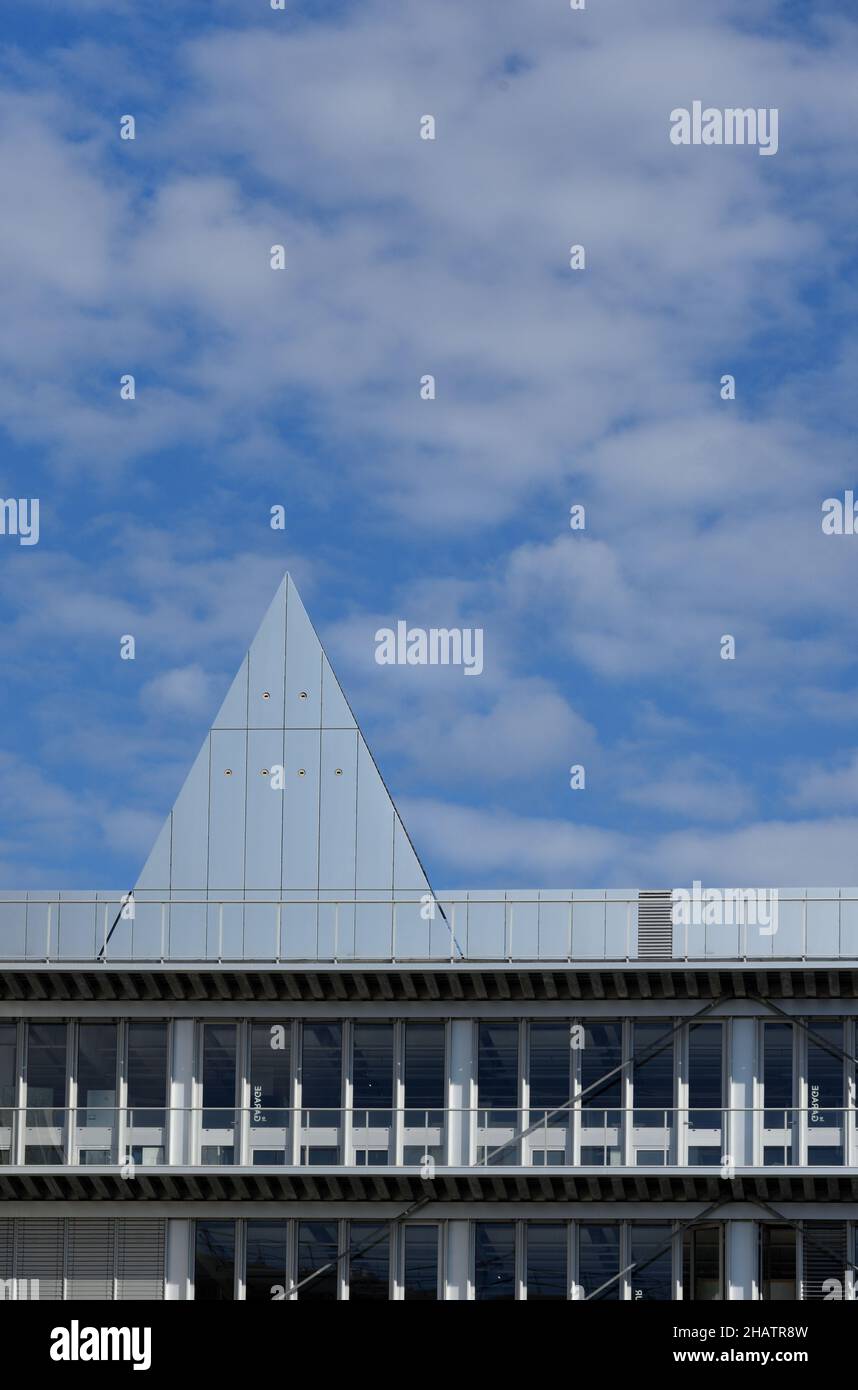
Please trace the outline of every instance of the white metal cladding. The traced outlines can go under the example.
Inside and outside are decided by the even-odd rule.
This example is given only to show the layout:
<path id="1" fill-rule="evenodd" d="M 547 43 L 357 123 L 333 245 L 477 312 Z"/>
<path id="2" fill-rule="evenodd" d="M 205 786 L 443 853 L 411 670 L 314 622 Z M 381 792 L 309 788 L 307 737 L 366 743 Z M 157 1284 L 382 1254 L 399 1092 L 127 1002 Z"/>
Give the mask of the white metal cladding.
<path id="1" fill-rule="evenodd" d="M 312 942 L 334 917 L 313 903 L 297 907 L 302 897 L 327 900 L 428 893 L 427 878 L 290 578 L 284 577 L 135 886 L 135 933 L 160 930 L 160 899 L 170 901 L 170 939 L 187 938 L 188 956 L 211 954 L 213 917 L 220 933 L 224 917 L 186 898 L 220 899 L 275 895 L 295 906 L 285 924 Z M 391 913 L 378 903 L 365 910 L 349 910 L 337 921 L 345 940 L 388 924 Z M 276 902 L 260 903 L 249 915 L 255 933 L 270 940 L 278 923 Z M 240 933 L 248 915 L 240 903 L 227 913 L 228 930 Z M 117 955 L 130 928 L 120 921 L 115 933 Z M 281 766 L 283 786 L 272 786 L 272 777 Z"/>
<path id="2" fill-rule="evenodd" d="M 667 891 L 641 891 L 638 896 L 638 956 L 643 959 L 651 959 L 672 958 L 673 952 L 672 892 Z"/>
<path id="3" fill-rule="evenodd" d="M 17 1279 L 18 1296 L 41 1301 L 77 1300 L 100 1301 L 156 1301 L 164 1298 L 166 1219 L 150 1219 L 86 1217 L 46 1219 L 26 1217 L 0 1220 L 0 1280 Z"/>

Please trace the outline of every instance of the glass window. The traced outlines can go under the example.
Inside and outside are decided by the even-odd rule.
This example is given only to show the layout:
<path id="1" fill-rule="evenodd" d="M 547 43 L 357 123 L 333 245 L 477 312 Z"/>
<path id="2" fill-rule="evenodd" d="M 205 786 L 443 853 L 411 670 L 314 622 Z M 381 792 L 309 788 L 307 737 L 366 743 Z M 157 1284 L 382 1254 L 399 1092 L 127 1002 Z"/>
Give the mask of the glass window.
<path id="1" fill-rule="evenodd" d="M 232 1164 L 235 1160 L 236 1049 L 237 1029 L 235 1024 L 205 1024 L 203 1034 L 203 1139 L 200 1156 L 204 1165 Z"/>
<path id="2" fill-rule="evenodd" d="M 768 1140 L 764 1145 L 764 1165 L 780 1165 L 791 1161 L 791 1134 L 793 1119 L 794 1076 L 793 1071 L 793 1028 L 791 1023 L 764 1023 L 763 1028 L 763 1066 L 764 1130 L 769 1131 Z"/>
<path id="3" fill-rule="evenodd" d="M 64 1131 L 66 1119 L 66 1059 L 67 1029 L 64 1023 L 31 1023 L 28 1027 L 27 1052 L 27 1113 L 26 1160 L 31 1163 L 59 1164 L 64 1161 Z"/>
<path id="4" fill-rule="evenodd" d="M 515 1225 L 510 1222 L 476 1222 L 475 1227 L 475 1297 L 477 1301 L 511 1300 L 515 1298 Z"/>
<path id="5" fill-rule="evenodd" d="M 17 1026 L 13 1024 L 0 1023 L 0 1107 L 14 1107 L 16 1096 Z"/>
<path id="6" fill-rule="evenodd" d="M 585 1093 L 582 1104 L 587 1109 L 618 1111 L 622 1103 L 622 1073 L 618 1071 L 604 1084 L 596 1085 L 603 1076 L 619 1067 L 622 1062 L 622 1025 L 618 1022 L 586 1024 L 583 1046 L 581 1053 L 581 1085 Z"/>
<path id="7" fill-rule="evenodd" d="M 341 1054 L 342 1050 L 342 1026 L 338 1023 L 314 1023 L 304 1022 L 303 1027 L 302 1068 L 302 1103 L 305 1108 L 321 1111 L 337 1111 L 341 1108 L 342 1084 Z M 338 1123 L 338 1116 L 329 1113 L 311 1119 L 310 1123 L 333 1124 Z"/>
<path id="8" fill-rule="evenodd" d="M 723 1091 L 722 1025 L 718 1023 L 691 1024 L 688 1039 L 688 1162 L 690 1166 L 719 1164 L 722 1150 L 721 1142 Z"/>
<path id="9" fill-rule="evenodd" d="M 406 1225 L 403 1229 L 403 1288 L 405 1301 L 436 1301 L 438 1297 L 439 1259 L 439 1227 L 431 1225 Z"/>
<path id="10" fill-rule="evenodd" d="M 529 1034 L 530 1053 L 529 1066 L 530 1100 L 531 1109 L 552 1109 L 569 1101 L 571 1096 L 571 1036 L 569 1023 L 550 1023 L 531 1023 Z"/>
<path id="11" fill-rule="evenodd" d="M 707 1301 L 723 1299 L 722 1280 L 722 1234 L 723 1228 L 718 1224 L 687 1228 L 683 1234 L 683 1299 L 694 1301 Z"/>
<path id="12" fill-rule="evenodd" d="M 288 1283 L 287 1237 L 288 1223 L 284 1220 L 251 1220 L 246 1222 L 246 1259 L 245 1296 L 248 1301 L 280 1301 L 284 1299 Z"/>
<path id="13" fill-rule="evenodd" d="M 667 1038 L 672 1030 L 672 1024 L 663 1020 L 648 1022 L 634 1022 L 633 1029 L 634 1066 L 633 1073 L 635 1124 L 664 1124 L 664 1111 L 670 1111 L 673 1106 L 674 1050 L 672 1038 L 666 1045 L 648 1055 L 648 1051 Z"/>
<path id="14" fill-rule="evenodd" d="M 841 1021 L 811 1020 L 808 1025 L 812 1036 L 808 1036 L 807 1045 L 808 1165 L 838 1164 L 842 1162 L 842 1136 L 844 1088 L 843 1027 Z"/>
<path id="15" fill-rule="evenodd" d="M 762 1298 L 766 1301 L 795 1301 L 797 1296 L 796 1289 L 796 1239 L 797 1233 L 794 1227 L 765 1223 L 761 1227 Z"/>
<path id="16" fill-rule="evenodd" d="M 568 1299 L 568 1285 L 567 1254 L 568 1232 L 565 1223 L 529 1222 L 526 1228 L 526 1278 L 527 1300 L 559 1301 Z"/>
<path id="17" fill-rule="evenodd" d="M 140 1114 L 131 1118 L 131 1124 L 162 1126 L 167 1102 L 167 1059 L 168 1025 L 165 1021 L 149 1022 L 130 1022 L 128 1026 L 128 1056 L 127 1079 L 128 1105 L 131 1110 L 140 1110 Z"/>
<path id="18" fill-rule="evenodd" d="M 353 1104 L 355 1109 L 368 1108 L 391 1110 L 393 1104 L 393 1050 L 394 1028 L 392 1023 L 370 1023 L 356 1022 L 353 1026 Z"/>
<path id="19" fill-rule="evenodd" d="M 116 1104 L 116 1061 L 117 1029 L 114 1023 L 81 1023 L 78 1032 L 78 1065 L 77 1084 L 78 1124 L 101 1125 L 112 1123 L 112 1111 Z"/>
<path id="20" fill-rule="evenodd" d="M 620 1269 L 620 1227 L 618 1223 L 605 1224 L 581 1223 L 578 1227 L 578 1284 L 584 1298 L 594 1297 L 594 1301 L 617 1301 L 620 1297 L 620 1281 L 617 1277 Z"/>
<path id="21" fill-rule="evenodd" d="M 0 1164 L 8 1164 L 11 1159 L 12 1135 L 17 1085 L 17 1049 L 16 1044 L 17 1028 L 15 1024 L 0 1023 Z"/>
<path id="22" fill-rule="evenodd" d="M 251 1023 L 250 1034 L 250 1100 L 253 1124 L 268 1123 L 284 1127 L 288 1125 L 287 1113 L 291 1103 L 291 1025 L 287 1023 L 272 1024 L 266 1023 Z"/>
<path id="23" fill-rule="evenodd" d="M 518 1025 L 514 1023 L 490 1023 L 479 1024 L 478 1084 L 480 1109 L 516 1110 L 518 1103 Z"/>
<path id="24" fill-rule="evenodd" d="M 633 1225 L 631 1231 L 631 1262 L 635 1267 L 630 1272 L 631 1300 L 671 1301 L 673 1297 L 671 1227 L 666 1224 L 654 1225 Z"/>
<path id="25" fill-rule="evenodd" d="M 234 1299 L 235 1265 L 235 1220 L 196 1220 L 194 1294 L 196 1301 L 229 1301 Z"/>
<path id="26" fill-rule="evenodd" d="M 405 1026 L 405 1058 L 404 1075 L 405 1105 L 409 1110 L 424 1111 L 431 1110 L 442 1111 L 446 1105 L 445 1028 L 444 1023 L 407 1022 Z M 406 1120 L 406 1123 L 416 1123 L 416 1120 Z"/>
<path id="27" fill-rule="evenodd" d="M 39 1023 L 31 1022 L 28 1032 L 27 1067 L 28 1105 L 54 1108 L 65 1107 L 66 1091 L 66 1025 L 62 1023 Z"/>
<path id="28" fill-rule="evenodd" d="M 338 1247 L 337 1222 L 303 1222 L 298 1223 L 298 1284 L 326 1266 L 331 1266 L 298 1291 L 298 1299 L 306 1301 L 336 1301 L 339 1279 L 339 1270 L 337 1264 Z"/>
<path id="29" fill-rule="evenodd" d="M 349 1300 L 382 1301 L 389 1299 L 390 1249 L 390 1228 L 388 1223 L 351 1221 L 350 1226 L 349 1288 Z"/>

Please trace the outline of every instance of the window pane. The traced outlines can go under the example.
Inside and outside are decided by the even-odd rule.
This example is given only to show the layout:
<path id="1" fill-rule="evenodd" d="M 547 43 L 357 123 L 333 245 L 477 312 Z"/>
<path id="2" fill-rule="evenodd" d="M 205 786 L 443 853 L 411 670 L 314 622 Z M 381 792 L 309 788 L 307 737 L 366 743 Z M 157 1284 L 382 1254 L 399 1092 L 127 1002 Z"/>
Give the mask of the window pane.
<path id="1" fill-rule="evenodd" d="M 236 1065 L 236 1026 L 231 1024 L 206 1024 L 204 1030 L 203 1091 L 203 1104 L 206 1109 L 213 1108 L 233 1110 L 235 1103 Z"/>
<path id="2" fill-rule="evenodd" d="M 248 1220 L 246 1231 L 246 1300 L 251 1301 L 261 1301 L 282 1300 L 288 1285 L 287 1272 L 287 1221 Z"/>
<path id="3" fill-rule="evenodd" d="M 12 1140 L 12 1129 L 14 1117 L 12 1108 L 16 1099 L 17 1060 L 16 1043 L 17 1029 L 15 1024 L 0 1023 L 0 1164 L 10 1163 Z"/>
<path id="4" fill-rule="evenodd" d="M 393 1105 L 393 1025 L 388 1023 L 355 1023 L 353 1027 L 353 1104 L 355 1108 L 367 1107 L 390 1109 Z"/>
<path id="5" fill-rule="evenodd" d="M 403 1274 L 404 1296 L 406 1300 L 421 1301 L 436 1301 L 438 1297 L 438 1256 L 439 1230 L 438 1226 L 406 1225 L 404 1229 L 404 1269 Z"/>
<path id="6" fill-rule="evenodd" d="M 566 1023 L 532 1023 L 530 1027 L 530 1063 L 529 1067 L 530 1103 L 532 1109 L 552 1109 L 569 1101 L 571 1095 L 570 1076 L 570 1066 L 572 1054 L 570 1025 Z"/>
<path id="7" fill-rule="evenodd" d="M 568 1296 L 567 1261 L 567 1227 L 563 1224 L 527 1223 L 527 1259 L 526 1278 L 527 1300 L 565 1300 Z"/>
<path id="8" fill-rule="evenodd" d="M 722 1228 L 716 1225 L 687 1228 L 683 1234 L 683 1299 L 693 1301 L 709 1301 L 722 1299 L 721 1262 Z"/>
<path id="9" fill-rule="evenodd" d="M 229 1301 L 234 1299 L 235 1246 L 235 1222 L 231 1220 L 197 1220 L 196 1224 L 195 1281 L 195 1300 L 200 1301 Z"/>
<path id="10" fill-rule="evenodd" d="M 78 1124 L 85 1123 L 98 1125 L 110 1122 L 110 1112 L 116 1103 L 116 1050 L 117 1032 L 115 1024 L 107 1023 L 88 1024 L 81 1023 L 78 1033 L 78 1087 L 77 1100 L 79 1113 Z M 83 1113 L 89 1111 L 92 1118 Z"/>
<path id="11" fill-rule="evenodd" d="M 66 1095 L 66 1025 L 61 1023 L 30 1023 L 27 1052 L 28 1105 L 56 1108 L 64 1108 Z"/>
<path id="12" fill-rule="evenodd" d="M 0 1107 L 11 1106 L 15 1105 L 16 1091 L 16 1046 L 17 1028 L 15 1024 L 0 1023 Z"/>
<path id="13" fill-rule="evenodd" d="M 405 1107 L 421 1110 L 443 1109 L 445 1105 L 445 1024 L 414 1022 L 407 1022 L 405 1030 Z"/>
<path id="14" fill-rule="evenodd" d="M 518 1025 L 514 1023 L 481 1023 L 479 1027 L 479 1053 L 478 1070 L 479 1104 L 481 1108 L 516 1108 L 518 1101 Z"/>
<path id="15" fill-rule="evenodd" d="M 673 1295 L 671 1229 L 668 1224 L 648 1226 L 632 1226 L 631 1239 L 631 1260 L 633 1265 L 642 1262 L 630 1272 L 631 1300 L 645 1300 L 672 1301 Z M 666 1243 L 667 1249 L 661 1249 Z"/>
<path id="16" fill-rule="evenodd" d="M 363 1300 L 386 1301 L 389 1297 L 389 1264 L 390 1232 L 389 1223 L 353 1222 L 350 1225 L 349 1291 L 349 1300 Z"/>
<path id="17" fill-rule="evenodd" d="M 790 1023 L 765 1023 L 764 1028 L 764 1099 L 767 1108 L 775 1107 L 788 1109 L 793 1106 L 793 1029 Z"/>
<path id="18" fill-rule="evenodd" d="M 808 1026 L 817 1039 L 808 1036 L 807 1050 L 808 1060 L 807 1084 L 808 1106 L 808 1164 L 836 1164 L 842 1162 L 842 1144 L 840 1127 L 843 1122 L 842 1108 L 844 1096 L 843 1026 L 841 1022 L 811 1020 Z M 830 1052 L 823 1044 L 827 1043 L 840 1052 Z"/>
<path id="19" fill-rule="evenodd" d="M 582 1090 L 586 1091 L 608 1073 L 620 1065 L 622 1061 L 622 1025 L 617 1022 L 587 1024 L 585 1031 L 584 1047 L 581 1053 L 581 1068 Z M 602 1110 L 618 1109 L 621 1104 L 622 1073 L 617 1072 L 609 1081 L 589 1092 L 583 1099 L 584 1108 Z"/>
<path id="20" fill-rule="evenodd" d="M 291 1105 L 291 1024 L 252 1023 L 250 1033 L 250 1101 L 254 1123 L 268 1122 L 284 1125 L 288 1122 L 283 1112 Z M 270 1109 L 279 1113 L 270 1116 L 264 1113 Z"/>
<path id="21" fill-rule="evenodd" d="M 620 1280 L 614 1277 L 620 1272 L 620 1227 L 616 1223 L 602 1225 L 583 1223 L 578 1228 L 578 1282 L 585 1298 L 596 1294 L 595 1301 L 617 1301 L 620 1296 Z M 608 1280 L 612 1281 L 601 1293 L 595 1294 Z"/>
<path id="22" fill-rule="evenodd" d="M 167 1049 L 168 1027 L 167 1022 L 131 1022 L 128 1026 L 128 1106 L 134 1108 L 139 1107 L 148 1113 L 139 1121 L 162 1125 L 163 1117 L 152 1117 L 151 1111 L 163 1111 L 167 1102 Z"/>
<path id="23" fill-rule="evenodd" d="M 796 1228 L 765 1223 L 761 1227 L 762 1263 L 762 1296 L 765 1301 L 794 1301 L 796 1297 Z"/>
<path id="24" fill-rule="evenodd" d="M 490 1223 L 478 1222 L 475 1226 L 475 1298 L 479 1301 L 515 1299 L 515 1229 L 512 1223 L 494 1222 Z"/>
<path id="25" fill-rule="evenodd" d="M 336 1222 L 300 1222 L 298 1230 L 298 1284 L 330 1263 L 331 1267 L 298 1291 L 298 1299 L 308 1301 L 332 1301 L 337 1299 L 338 1269 L 336 1262 L 338 1250 Z"/>
<path id="26" fill-rule="evenodd" d="M 638 1023 L 633 1024 L 633 1044 L 635 1058 L 633 1076 L 635 1111 L 650 1107 L 661 1111 L 673 1107 L 673 1041 L 643 1061 L 636 1060 L 651 1047 L 667 1037 L 672 1030 L 672 1024 L 663 1020 L 654 1022 Z"/>
<path id="27" fill-rule="evenodd" d="M 689 1109 L 711 1107 L 718 1115 L 722 1105 L 722 1026 L 718 1022 L 693 1025 L 689 1031 L 689 1076 L 688 1081 Z M 711 1122 L 714 1126 L 720 1123 L 720 1119 L 713 1117 Z"/>
<path id="28" fill-rule="evenodd" d="M 305 1108 L 339 1109 L 341 1105 L 341 1059 L 342 1031 L 340 1023 L 303 1023 L 302 1075 L 302 1103 Z"/>

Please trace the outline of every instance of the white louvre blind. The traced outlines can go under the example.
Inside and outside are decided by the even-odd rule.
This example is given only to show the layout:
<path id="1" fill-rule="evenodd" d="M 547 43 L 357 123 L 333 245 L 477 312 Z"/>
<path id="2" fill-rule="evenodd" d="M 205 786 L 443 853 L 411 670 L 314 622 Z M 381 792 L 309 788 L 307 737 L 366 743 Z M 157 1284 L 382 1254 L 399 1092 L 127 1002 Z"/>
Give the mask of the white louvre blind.
<path id="1" fill-rule="evenodd" d="M 0 1301 L 8 1300 L 12 1298 L 11 1282 L 13 1274 L 14 1222 L 10 1219 L 0 1219 Z"/>
<path id="2" fill-rule="evenodd" d="M 802 1300 L 816 1301 L 834 1298 L 845 1299 L 846 1239 L 846 1222 L 832 1223 L 808 1223 L 804 1234 Z"/>
<path id="3" fill-rule="evenodd" d="M 63 1296 L 63 1272 L 64 1222 L 59 1219 L 26 1219 L 19 1222 L 18 1260 L 17 1276 L 19 1283 L 23 1279 L 27 1280 L 29 1289 L 34 1289 L 33 1281 L 38 1281 L 38 1300 L 61 1300 Z M 34 1297 L 32 1292 L 27 1296 Z"/>
<path id="4" fill-rule="evenodd" d="M 121 1300 L 138 1300 L 153 1301 L 163 1299 L 165 1272 L 165 1224 L 164 1220 L 130 1219 L 119 1222 L 117 1254 L 117 1298 Z"/>
<path id="5" fill-rule="evenodd" d="M 105 1219 L 69 1219 L 68 1224 L 67 1241 L 66 1298 L 71 1299 L 105 1301 L 113 1298 L 113 1281 L 114 1221 Z"/>
<path id="6" fill-rule="evenodd" d="M 670 889 L 665 891 L 640 891 L 638 895 L 638 957 L 670 959 L 673 954 L 672 897 Z"/>

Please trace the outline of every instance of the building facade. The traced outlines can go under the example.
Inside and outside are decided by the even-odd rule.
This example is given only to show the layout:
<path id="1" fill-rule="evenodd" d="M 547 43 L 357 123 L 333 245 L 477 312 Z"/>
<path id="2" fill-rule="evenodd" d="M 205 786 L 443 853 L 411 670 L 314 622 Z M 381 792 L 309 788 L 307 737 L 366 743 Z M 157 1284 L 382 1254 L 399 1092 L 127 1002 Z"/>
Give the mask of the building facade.
<path id="1" fill-rule="evenodd" d="M 0 896 L 0 1291 L 2 1299 L 173 1300 L 717 1300 L 852 1299 L 858 1229 L 856 1070 L 858 889 L 781 889 L 776 918 L 758 926 L 728 907 L 677 921 L 672 891 L 434 891 L 289 577 L 280 587 L 132 892 L 3 892 Z"/>

